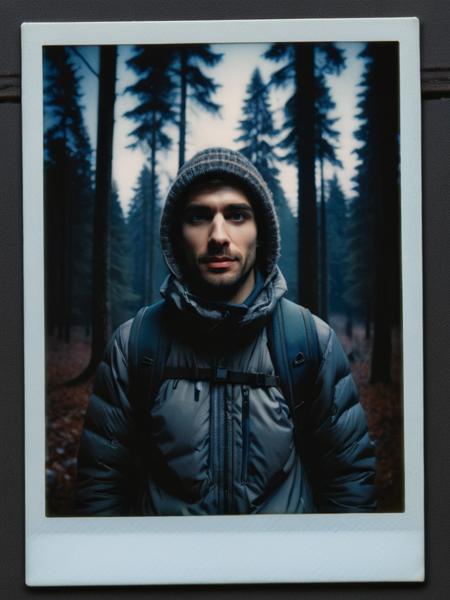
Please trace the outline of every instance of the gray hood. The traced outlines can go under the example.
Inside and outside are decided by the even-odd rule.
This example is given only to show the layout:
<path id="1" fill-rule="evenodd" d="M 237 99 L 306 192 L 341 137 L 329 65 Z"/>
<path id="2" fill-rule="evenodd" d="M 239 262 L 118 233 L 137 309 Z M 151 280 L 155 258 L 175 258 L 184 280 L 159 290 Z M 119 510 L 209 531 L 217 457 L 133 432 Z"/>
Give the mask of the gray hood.
<path id="1" fill-rule="evenodd" d="M 257 256 L 258 266 L 265 279 L 270 277 L 275 271 L 280 248 L 278 220 L 274 206 L 271 192 L 260 173 L 250 161 L 241 153 L 224 148 L 209 148 L 198 153 L 181 167 L 173 184 L 169 190 L 163 211 L 160 230 L 161 248 L 167 265 L 172 274 L 178 279 L 182 278 L 181 267 L 177 258 L 176 248 L 173 243 L 177 236 L 180 214 L 189 188 L 198 181 L 206 177 L 226 177 L 234 179 L 247 193 L 256 213 L 258 224 L 258 233 L 261 237 L 260 248 Z"/>

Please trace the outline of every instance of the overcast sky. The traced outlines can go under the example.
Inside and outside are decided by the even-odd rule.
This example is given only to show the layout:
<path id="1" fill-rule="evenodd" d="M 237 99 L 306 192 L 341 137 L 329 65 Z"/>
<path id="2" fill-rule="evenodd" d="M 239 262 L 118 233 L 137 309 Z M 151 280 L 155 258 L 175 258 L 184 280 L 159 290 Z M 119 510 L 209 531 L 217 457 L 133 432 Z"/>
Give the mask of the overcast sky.
<path id="1" fill-rule="evenodd" d="M 234 140 L 238 135 L 237 126 L 240 119 L 247 86 L 254 68 L 259 67 L 265 82 L 269 79 L 272 72 L 280 66 L 276 63 L 263 59 L 262 55 L 268 44 L 249 43 L 245 44 L 221 44 L 213 45 L 214 50 L 223 54 L 223 59 L 217 66 L 206 70 L 221 86 L 213 100 L 222 105 L 221 117 L 212 116 L 201 110 L 188 105 L 188 126 L 186 155 L 187 159 L 200 150 L 209 146 L 225 146 L 236 149 L 240 147 Z M 356 159 L 353 151 L 358 144 L 352 134 L 359 125 L 355 118 L 358 86 L 364 66 L 363 60 L 356 58 L 364 45 L 360 43 L 339 43 L 346 55 L 346 69 L 338 76 L 328 76 L 328 83 L 337 108 L 329 116 L 340 118 L 335 127 L 340 131 L 338 156 L 344 167 L 338 174 L 346 196 L 352 196 L 351 179 L 355 173 Z M 119 46 L 117 74 L 113 160 L 113 177 L 117 184 L 121 203 L 126 212 L 140 171 L 147 158 L 140 150 L 131 150 L 126 147 L 132 140 L 127 136 L 135 124 L 122 116 L 136 104 L 136 98 L 124 92 L 125 87 L 136 80 L 136 75 L 125 66 L 132 49 L 128 46 Z M 78 57 L 74 57 L 81 69 L 84 112 L 92 147 L 95 148 L 98 81 Z M 164 196 L 170 183 L 176 175 L 178 154 L 178 134 L 175 126 L 171 132 L 174 142 L 172 150 L 158 155 L 161 191 Z M 296 169 L 280 164 L 282 184 L 291 207 L 296 211 L 297 198 Z M 270 99 L 276 126 L 280 127 L 283 117 L 283 108 L 286 100 L 293 91 L 289 88 L 271 91 Z M 77 47 L 91 65 L 98 73 L 98 49 L 93 47 Z M 331 176 L 333 170 L 329 168 L 324 172 L 327 177 Z"/>

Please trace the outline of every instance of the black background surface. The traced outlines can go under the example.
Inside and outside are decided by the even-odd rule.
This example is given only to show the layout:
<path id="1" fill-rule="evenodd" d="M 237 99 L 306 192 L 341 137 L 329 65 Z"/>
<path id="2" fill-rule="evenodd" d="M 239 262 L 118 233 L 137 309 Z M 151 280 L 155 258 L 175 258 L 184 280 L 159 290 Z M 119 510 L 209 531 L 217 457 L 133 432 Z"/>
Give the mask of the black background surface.
<path id="1" fill-rule="evenodd" d="M 422 105 L 423 145 L 423 200 L 425 407 L 426 524 L 426 582 L 421 584 L 347 584 L 192 586 L 113 588 L 27 588 L 24 583 L 24 468 L 22 227 L 21 108 L 19 101 L 0 99 L 0 453 L 1 460 L 0 501 L 0 597 L 14 600 L 33 597 L 56 599 L 67 597 L 76 599 L 149 597 L 169 599 L 176 598 L 274 598 L 289 599 L 304 596 L 315 598 L 384 598 L 447 598 L 449 591 L 449 504 L 450 490 L 449 481 L 450 377 L 449 324 L 450 276 L 449 261 L 450 201 L 450 97 L 425 100 Z M 142 0 L 39 0 L 0 0 L 0 76 L 20 74 L 20 24 L 24 21 L 85 21 L 142 20 L 361 17 L 417 16 L 421 22 L 421 68 L 440 68 L 450 72 L 450 3 L 446 0 L 415 1 L 317 0 Z"/>

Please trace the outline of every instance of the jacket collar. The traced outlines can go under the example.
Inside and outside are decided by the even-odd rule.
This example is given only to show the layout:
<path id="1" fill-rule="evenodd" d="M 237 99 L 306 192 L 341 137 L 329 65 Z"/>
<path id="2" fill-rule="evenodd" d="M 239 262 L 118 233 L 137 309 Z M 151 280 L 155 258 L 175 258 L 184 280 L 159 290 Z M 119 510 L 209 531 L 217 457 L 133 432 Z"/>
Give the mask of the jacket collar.
<path id="1" fill-rule="evenodd" d="M 185 283 L 171 275 L 167 277 L 161 288 L 161 294 L 166 301 L 178 325 L 194 334 L 201 334 L 213 337 L 216 343 L 219 337 L 222 344 L 225 339 L 230 339 L 235 335 L 243 336 L 255 334 L 263 327 L 268 317 L 273 311 L 277 303 L 287 290 L 285 279 L 280 270 L 276 267 L 271 275 L 257 285 L 246 301 L 242 304 L 222 303 L 201 298 L 191 293 Z"/>

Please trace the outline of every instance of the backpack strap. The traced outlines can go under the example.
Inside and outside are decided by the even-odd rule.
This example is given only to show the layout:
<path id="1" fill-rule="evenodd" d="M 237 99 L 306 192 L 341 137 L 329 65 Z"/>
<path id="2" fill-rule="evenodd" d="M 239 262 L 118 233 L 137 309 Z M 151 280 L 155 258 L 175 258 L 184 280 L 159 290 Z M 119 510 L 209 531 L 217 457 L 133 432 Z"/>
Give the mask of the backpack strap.
<path id="1" fill-rule="evenodd" d="M 313 396 L 314 386 L 320 363 L 320 355 L 317 331 L 311 314 L 309 310 L 282 297 L 278 303 L 267 327 L 269 349 L 276 373 L 280 380 L 283 393 L 290 406 L 295 426 L 299 427 L 299 409 Z M 134 319 L 131 328 L 128 345 L 129 389 L 130 402 L 139 417 L 146 418 L 162 381 L 168 376 L 166 365 L 171 339 L 165 315 L 165 302 L 163 301 L 141 308 Z M 206 373 L 205 378 L 210 379 L 212 374 Z M 259 385 L 264 386 L 265 382 L 257 380 Z M 192 377 L 185 373 L 183 377 L 191 379 Z M 261 374 L 245 374 L 257 377 Z"/>
<path id="2" fill-rule="evenodd" d="M 145 418 L 148 414 L 161 383 L 170 345 L 170 336 L 166 326 L 165 309 L 165 301 L 161 300 L 155 304 L 141 308 L 135 317 L 132 324 L 129 338 L 128 347 L 129 389 L 130 403 L 138 417 Z"/>
<path id="3" fill-rule="evenodd" d="M 320 362 L 320 352 L 317 331 L 313 318 L 309 310 L 282 297 L 278 304 L 267 327 L 269 349 L 275 370 L 281 380 L 281 387 L 284 395 L 289 404 L 297 434 L 301 428 L 303 420 L 300 416 L 300 411 L 307 408 L 307 402 L 313 398 L 315 381 L 318 373 Z"/>
<path id="4" fill-rule="evenodd" d="M 213 368 L 185 367 L 166 367 L 163 371 L 162 380 L 169 379 L 181 379 L 198 382 L 201 381 L 207 381 L 212 384 L 220 383 L 244 385 L 244 384 L 254 388 L 259 387 L 267 388 L 274 387 L 279 387 L 281 382 L 278 376 L 265 374 L 260 372 L 246 372 L 231 370 L 220 367 Z"/>

